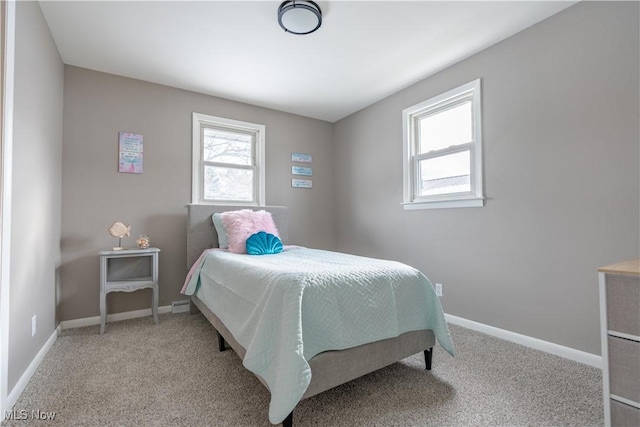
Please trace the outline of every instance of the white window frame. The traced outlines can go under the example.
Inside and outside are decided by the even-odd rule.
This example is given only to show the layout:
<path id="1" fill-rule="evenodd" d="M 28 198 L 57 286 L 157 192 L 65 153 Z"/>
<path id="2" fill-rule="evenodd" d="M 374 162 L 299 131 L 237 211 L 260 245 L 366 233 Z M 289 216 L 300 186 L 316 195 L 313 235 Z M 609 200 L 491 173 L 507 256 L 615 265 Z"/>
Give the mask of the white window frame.
<path id="1" fill-rule="evenodd" d="M 265 202 L 265 151 L 266 127 L 262 125 L 203 114 L 194 112 L 192 120 L 192 191 L 191 202 L 195 204 L 229 205 L 264 206 Z M 219 200 L 213 201 L 204 199 L 204 142 L 202 129 L 207 126 L 226 129 L 232 131 L 249 132 L 255 134 L 255 142 L 254 153 L 255 159 L 254 172 L 254 196 L 252 201 L 226 200 Z"/>
<path id="2" fill-rule="evenodd" d="M 403 110 L 403 206 L 404 210 L 464 207 L 480 207 L 484 206 L 481 117 L 481 83 L 480 78 Z M 418 153 L 419 137 L 416 132 L 418 120 L 424 117 L 453 107 L 470 99 L 472 110 L 472 142 L 425 153 Z M 462 151 L 468 149 L 470 153 L 470 176 L 471 192 L 455 193 L 426 196 L 416 196 L 419 187 L 418 162 L 422 160 Z"/>

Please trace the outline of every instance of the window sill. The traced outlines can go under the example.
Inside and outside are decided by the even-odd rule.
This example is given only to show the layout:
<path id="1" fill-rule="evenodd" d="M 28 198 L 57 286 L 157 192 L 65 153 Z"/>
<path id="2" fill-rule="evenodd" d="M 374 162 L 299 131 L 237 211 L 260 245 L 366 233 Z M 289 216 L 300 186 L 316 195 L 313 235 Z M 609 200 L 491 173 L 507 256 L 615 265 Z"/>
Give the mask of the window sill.
<path id="1" fill-rule="evenodd" d="M 202 205 L 225 206 L 249 207 L 259 207 L 264 205 L 256 202 L 252 202 L 230 201 L 214 201 L 201 200 L 194 202 L 191 204 Z"/>
<path id="2" fill-rule="evenodd" d="M 449 208 L 484 207 L 484 200 L 483 196 L 478 198 L 453 199 L 445 200 L 423 201 L 410 202 L 402 204 L 404 210 L 436 209 Z"/>

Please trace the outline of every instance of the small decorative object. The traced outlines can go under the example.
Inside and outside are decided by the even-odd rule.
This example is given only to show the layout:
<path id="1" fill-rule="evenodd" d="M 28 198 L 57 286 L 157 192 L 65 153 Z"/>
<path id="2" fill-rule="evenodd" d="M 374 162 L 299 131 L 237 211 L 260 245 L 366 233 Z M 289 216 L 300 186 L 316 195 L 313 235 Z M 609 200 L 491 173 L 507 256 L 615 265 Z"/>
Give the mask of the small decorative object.
<path id="1" fill-rule="evenodd" d="M 149 248 L 150 244 L 150 240 L 148 236 L 144 235 L 140 235 L 136 241 L 137 244 L 139 248 L 144 249 L 145 249 Z"/>
<path id="2" fill-rule="evenodd" d="M 246 250 L 248 254 L 253 255 L 276 254 L 283 251 L 283 246 L 281 240 L 276 236 L 272 234 L 261 231 L 250 236 L 246 241 Z"/>
<path id="3" fill-rule="evenodd" d="M 122 237 L 130 237 L 130 231 L 131 225 L 126 225 L 121 222 L 117 221 L 111 226 L 108 230 L 111 236 L 116 237 L 119 239 L 118 247 L 114 247 L 113 250 L 120 250 L 124 249 L 121 244 Z"/>

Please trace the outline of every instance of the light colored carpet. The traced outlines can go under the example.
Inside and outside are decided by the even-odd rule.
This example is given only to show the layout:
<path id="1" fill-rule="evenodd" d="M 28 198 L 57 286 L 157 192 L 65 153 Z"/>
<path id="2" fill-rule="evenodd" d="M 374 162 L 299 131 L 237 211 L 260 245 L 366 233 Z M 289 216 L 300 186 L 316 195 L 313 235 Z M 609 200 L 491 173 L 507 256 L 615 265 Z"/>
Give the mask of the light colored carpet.
<path id="1" fill-rule="evenodd" d="M 269 393 L 253 375 L 245 369 L 233 351 L 218 352 L 215 331 L 201 314 L 193 316 L 186 314 L 161 314 L 159 326 L 147 318 L 110 323 L 104 336 L 99 336 L 99 326 L 65 330 L 58 338 L 14 407 L 18 411 L 51 411 L 57 414 L 53 421 L 8 421 L 7 426 L 47 425 L 84 426 L 269 426 L 268 413 Z M 440 348 L 435 349 L 432 371 L 425 371 L 422 354 L 416 355 L 376 372 L 301 402 L 294 412 L 294 426 L 598 426 L 603 424 L 601 372 L 597 369 L 459 327 L 450 326 L 457 354 L 454 359 Z"/>

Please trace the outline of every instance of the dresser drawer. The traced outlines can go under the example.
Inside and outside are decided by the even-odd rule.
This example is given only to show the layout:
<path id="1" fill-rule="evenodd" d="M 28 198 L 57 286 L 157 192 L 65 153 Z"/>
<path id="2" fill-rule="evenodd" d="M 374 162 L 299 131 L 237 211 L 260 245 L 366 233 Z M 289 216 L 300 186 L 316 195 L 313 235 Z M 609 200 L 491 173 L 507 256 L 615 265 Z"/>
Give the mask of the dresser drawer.
<path id="1" fill-rule="evenodd" d="M 636 402 L 640 402 L 640 344 L 639 342 L 611 336 L 608 337 L 609 355 L 610 393 L 630 400 Z"/>
<path id="2" fill-rule="evenodd" d="M 607 321 L 609 330 L 629 334 L 636 336 L 640 336 L 640 278 L 613 274 L 607 274 L 606 279 L 606 289 Z"/>
<path id="3" fill-rule="evenodd" d="M 636 426 L 640 426 L 640 409 L 631 406 L 614 400 L 610 400 L 611 406 L 611 427 Z"/>

